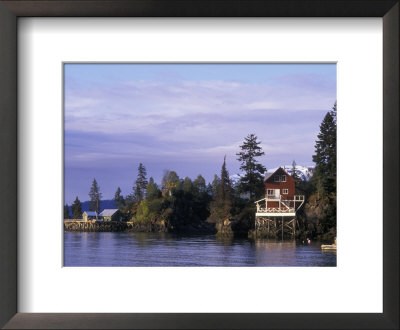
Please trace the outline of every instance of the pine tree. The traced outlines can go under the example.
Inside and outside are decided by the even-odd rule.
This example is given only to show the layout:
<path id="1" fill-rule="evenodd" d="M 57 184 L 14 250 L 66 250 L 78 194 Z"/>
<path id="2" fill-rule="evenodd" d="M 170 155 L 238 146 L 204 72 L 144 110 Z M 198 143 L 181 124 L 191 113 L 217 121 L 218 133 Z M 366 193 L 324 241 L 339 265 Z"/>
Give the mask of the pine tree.
<path id="1" fill-rule="evenodd" d="M 239 182 L 239 188 L 241 192 L 249 192 L 250 200 L 254 200 L 254 197 L 264 194 L 264 185 L 263 181 L 264 177 L 263 175 L 266 170 L 266 168 L 257 161 L 256 158 L 265 155 L 260 145 L 262 141 L 257 141 L 257 137 L 253 134 L 249 134 L 245 139 L 243 143 L 240 147 L 242 152 L 237 153 L 238 159 L 242 163 L 240 168 L 244 173 Z"/>
<path id="2" fill-rule="evenodd" d="M 72 206 L 72 210 L 73 216 L 74 219 L 78 219 L 82 217 L 82 206 L 80 201 L 77 196 Z"/>
<path id="3" fill-rule="evenodd" d="M 198 191 L 197 192 L 201 193 L 206 192 L 207 189 L 206 182 L 203 176 L 199 174 L 195 180 L 193 182 L 194 189 Z"/>
<path id="4" fill-rule="evenodd" d="M 316 164 L 315 173 L 312 178 L 312 181 L 315 187 L 317 197 L 320 205 L 323 206 L 323 217 L 320 219 L 325 232 L 331 228 L 336 228 L 336 134 L 337 130 L 336 115 L 337 108 L 335 103 L 331 111 L 326 114 L 320 126 L 320 133 L 318 134 L 315 146 L 315 155 L 313 155 L 313 160 Z"/>
<path id="5" fill-rule="evenodd" d="M 120 187 L 118 187 L 113 199 L 115 203 L 119 210 L 123 210 L 125 206 L 125 200 L 123 196 L 122 194 L 121 196 L 121 191 Z"/>
<path id="6" fill-rule="evenodd" d="M 147 177 L 146 179 L 147 174 L 146 170 L 142 163 L 140 163 L 138 169 L 138 173 L 137 178 L 135 182 L 134 193 L 137 200 L 139 202 L 143 200 L 145 196 L 147 184 L 148 184 Z"/>
<path id="7" fill-rule="evenodd" d="M 125 208 L 128 212 L 132 212 L 132 209 L 137 201 L 136 199 L 135 192 L 134 190 L 133 192 L 125 197 L 125 203 L 126 207 Z"/>
<path id="8" fill-rule="evenodd" d="M 64 219 L 69 219 L 70 215 L 69 217 L 69 208 L 68 204 L 65 204 L 64 209 Z"/>
<path id="9" fill-rule="evenodd" d="M 97 183 L 96 179 L 93 179 L 92 185 L 90 190 L 89 195 L 90 199 L 89 204 L 90 211 L 94 211 L 98 213 L 99 213 L 100 209 L 100 203 L 102 196 L 102 195 L 100 192 L 100 188 Z"/>
<path id="10" fill-rule="evenodd" d="M 337 129 L 336 124 L 336 102 L 331 111 L 326 114 L 320 126 L 320 132 L 317 137 L 318 137 L 315 146 L 315 155 L 313 155 L 313 160 L 316 164 L 315 170 L 318 179 L 321 181 L 326 193 L 330 193 L 336 191 L 336 133 Z"/>
<path id="11" fill-rule="evenodd" d="M 296 172 L 296 165 L 297 165 L 295 161 L 296 160 L 293 160 L 292 165 L 292 171 L 291 169 L 293 180 L 294 178 L 296 182 L 297 181 L 300 179 Z"/>
<path id="12" fill-rule="evenodd" d="M 212 188 L 212 195 L 215 196 L 217 195 L 218 185 L 219 187 L 220 181 L 220 180 L 217 174 L 216 175 L 215 173 L 214 178 L 211 184 Z"/>
<path id="13" fill-rule="evenodd" d="M 231 183 L 229 178 L 229 174 L 226 168 L 226 157 L 224 157 L 224 161 L 221 170 L 221 178 L 217 187 L 217 191 L 213 201 L 211 204 L 209 222 L 217 222 L 223 220 L 232 216 L 231 212 L 232 208 L 232 188 Z"/>
<path id="14" fill-rule="evenodd" d="M 223 164 L 221 170 L 221 176 L 220 183 L 217 190 L 217 199 L 219 199 L 225 201 L 231 201 L 232 195 L 232 189 L 231 182 L 229 178 L 229 173 L 226 168 L 226 157 L 225 155 Z"/>
<path id="15" fill-rule="evenodd" d="M 213 194 L 213 189 L 211 183 L 208 183 L 206 187 L 206 193 L 210 196 L 214 195 Z"/>

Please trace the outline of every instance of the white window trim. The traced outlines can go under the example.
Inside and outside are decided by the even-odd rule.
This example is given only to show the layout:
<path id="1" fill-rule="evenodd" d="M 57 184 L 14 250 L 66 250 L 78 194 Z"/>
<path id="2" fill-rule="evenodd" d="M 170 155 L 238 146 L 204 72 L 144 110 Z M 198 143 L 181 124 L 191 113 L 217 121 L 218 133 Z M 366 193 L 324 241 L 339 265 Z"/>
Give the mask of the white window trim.
<path id="1" fill-rule="evenodd" d="M 267 195 L 270 196 L 274 196 L 274 189 L 267 189 Z"/>
<path id="2" fill-rule="evenodd" d="M 280 175 L 280 181 L 282 182 L 286 182 L 287 180 L 286 175 L 282 175 L 281 177 Z"/>
<path id="3" fill-rule="evenodd" d="M 280 176 L 279 175 L 275 175 L 274 178 L 274 182 L 280 182 Z"/>
<path id="4" fill-rule="evenodd" d="M 282 189 L 282 194 L 283 194 L 287 195 L 288 193 L 288 189 Z"/>

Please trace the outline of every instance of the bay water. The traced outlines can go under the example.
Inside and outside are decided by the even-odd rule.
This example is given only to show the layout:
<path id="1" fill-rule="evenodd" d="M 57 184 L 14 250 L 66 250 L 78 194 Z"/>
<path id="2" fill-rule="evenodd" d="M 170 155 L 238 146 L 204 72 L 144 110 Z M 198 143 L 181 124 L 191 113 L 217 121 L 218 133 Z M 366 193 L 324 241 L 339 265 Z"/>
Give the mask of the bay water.
<path id="1" fill-rule="evenodd" d="M 309 244 L 301 242 L 257 239 L 220 239 L 212 235 L 178 235 L 166 233 L 139 233 L 117 232 L 64 232 L 64 267 L 109 267 L 113 266 L 122 267 L 146 267 L 150 266 L 163 267 L 190 267 L 217 266 L 234 267 L 241 266 L 250 267 L 254 266 L 302 267 L 336 267 L 336 251 L 321 251 L 320 242 L 313 242 Z"/>

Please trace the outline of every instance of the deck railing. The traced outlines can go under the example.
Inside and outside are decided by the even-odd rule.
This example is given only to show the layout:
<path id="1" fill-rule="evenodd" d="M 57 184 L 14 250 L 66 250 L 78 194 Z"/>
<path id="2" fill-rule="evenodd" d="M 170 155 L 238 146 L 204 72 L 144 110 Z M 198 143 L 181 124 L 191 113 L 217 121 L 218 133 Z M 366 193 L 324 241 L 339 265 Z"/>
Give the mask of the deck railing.
<path id="1" fill-rule="evenodd" d="M 303 205 L 305 199 L 303 195 L 294 195 L 293 199 L 287 199 L 281 195 L 279 196 L 268 196 L 267 194 L 266 198 L 260 200 L 255 202 L 257 206 L 257 213 L 293 213 Z M 280 203 L 280 207 L 276 208 L 267 207 L 269 201 L 278 202 Z M 262 203 L 266 206 L 262 207 L 259 203 Z M 297 202 L 297 208 L 295 207 Z M 302 203 L 299 206 L 298 203 Z"/>
<path id="2" fill-rule="evenodd" d="M 261 208 L 257 208 L 257 213 L 294 213 L 295 211 L 295 209 L 293 208 L 265 208 L 259 207 Z"/>

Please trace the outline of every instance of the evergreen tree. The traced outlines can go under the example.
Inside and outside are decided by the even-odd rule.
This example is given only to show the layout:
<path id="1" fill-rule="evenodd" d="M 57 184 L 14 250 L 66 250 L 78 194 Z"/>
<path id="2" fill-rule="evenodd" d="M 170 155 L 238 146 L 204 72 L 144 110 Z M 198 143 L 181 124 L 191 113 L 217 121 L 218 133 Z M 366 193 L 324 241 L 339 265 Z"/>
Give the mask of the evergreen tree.
<path id="1" fill-rule="evenodd" d="M 211 184 L 212 183 L 208 183 L 206 187 L 206 191 L 207 195 L 212 196 L 213 196 L 213 188 Z"/>
<path id="2" fill-rule="evenodd" d="M 229 174 L 226 168 L 226 157 L 225 155 L 223 164 L 221 170 L 221 176 L 220 183 L 217 190 L 217 199 L 231 201 L 232 193 L 232 191 L 231 182 L 229 178 Z"/>
<path id="3" fill-rule="evenodd" d="M 82 217 L 82 206 L 80 201 L 77 196 L 72 206 L 72 210 L 73 216 L 74 219 L 78 219 Z"/>
<path id="4" fill-rule="evenodd" d="M 240 147 L 242 152 L 237 153 L 238 159 L 241 163 L 240 169 L 245 172 L 244 173 L 239 182 L 239 188 L 241 192 L 249 192 L 250 200 L 254 200 L 254 196 L 260 196 L 264 194 L 264 185 L 263 181 L 266 168 L 257 161 L 256 158 L 265 155 L 260 145 L 262 141 L 257 141 L 257 137 L 253 134 L 249 134 L 245 139 L 243 143 Z"/>
<path id="5" fill-rule="evenodd" d="M 318 137 L 315 146 L 315 155 L 313 155 L 313 160 L 316 164 L 315 172 L 316 178 L 322 185 L 324 192 L 328 194 L 336 191 L 336 133 L 337 129 L 336 124 L 336 102 L 331 111 L 326 114 L 320 126 L 320 132 L 317 137 Z"/>
<path id="6" fill-rule="evenodd" d="M 146 198 L 149 200 L 153 200 L 159 198 L 161 194 L 160 190 L 159 190 L 157 185 L 152 177 L 150 177 L 149 181 L 146 188 Z"/>
<path id="7" fill-rule="evenodd" d="M 212 195 L 215 196 L 217 195 L 218 185 L 219 187 L 220 181 L 220 180 L 217 174 L 216 175 L 215 173 L 214 178 L 211 184 L 212 188 Z"/>
<path id="8" fill-rule="evenodd" d="M 183 180 L 183 191 L 186 193 L 192 193 L 193 191 L 193 184 L 190 178 L 189 177 L 185 177 Z"/>
<path id="9" fill-rule="evenodd" d="M 119 210 L 123 210 L 125 206 L 125 200 L 123 196 L 122 194 L 121 196 L 121 191 L 120 187 L 118 187 L 113 200 L 114 200 L 115 203 Z"/>
<path id="10" fill-rule="evenodd" d="M 195 180 L 193 181 L 193 185 L 196 191 L 200 193 L 206 192 L 207 189 L 206 182 L 203 176 L 199 174 Z"/>
<path id="11" fill-rule="evenodd" d="M 147 177 L 146 179 L 147 174 L 146 170 L 142 163 L 140 163 L 138 169 L 138 173 L 137 178 L 135 183 L 136 185 L 134 188 L 134 193 L 137 200 L 139 202 L 143 200 L 145 196 L 147 184 L 148 184 Z"/>
<path id="12" fill-rule="evenodd" d="M 336 118 L 336 102 L 331 111 L 326 114 L 320 126 L 320 129 L 315 146 L 315 155 L 313 155 L 313 160 L 316 164 L 315 173 L 312 178 L 313 183 L 316 191 L 316 197 L 322 211 L 323 216 L 321 219 L 322 230 L 326 232 L 331 229 L 336 229 L 336 133 L 337 129 Z"/>
<path id="13" fill-rule="evenodd" d="M 89 194 L 90 200 L 89 205 L 90 211 L 94 211 L 98 213 L 100 212 L 100 203 L 102 196 L 102 195 L 100 192 L 100 188 L 96 180 L 97 179 L 93 179 L 92 185 Z"/>
<path id="14" fill-rule="evenodd" d="M 229 178 L 229 174 L 226 168 L 226 157 L 224 157 L 224 161 L 221 170 L 221 178 L 217 187 L 217 192 L 213 202 L 211 203 L 210 212 L 210 216 L 208 221 L 213 222 L 217 222 L 223 220 L 232 216 L 232 190 L 231 183 Z"/>
<path id="15" fill-rule="evenodd" d="M 125 210 L 129 212 L 130 213 L 132 213 L 134 209 L 135 204 L 137 201 L 135 194 L 135 191 L 133 191 L 133 192 L 125 197 Z"/>
<path id="16" fill-rule="evenodd" d="M 68 204 L 65 204 L 64 209 L 64 219 L 69 219 L 70 215 L 69 217 L 69 208 Z"/>
<path id="17" fill-rule="evenodd" d="M 294 178 L 296 182 L 297 181 L 300 179 L 296 172 L 296 165 L 297 165 L 295 161 L 296 160 L 293 160 L 292 165 L 292 171 L 291 169 L 293 180 Z"/>

